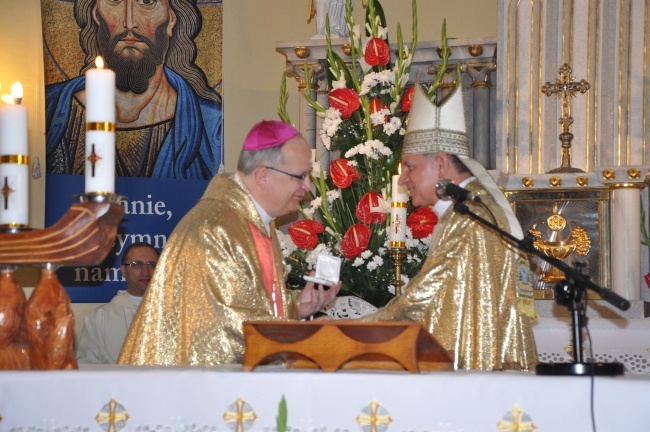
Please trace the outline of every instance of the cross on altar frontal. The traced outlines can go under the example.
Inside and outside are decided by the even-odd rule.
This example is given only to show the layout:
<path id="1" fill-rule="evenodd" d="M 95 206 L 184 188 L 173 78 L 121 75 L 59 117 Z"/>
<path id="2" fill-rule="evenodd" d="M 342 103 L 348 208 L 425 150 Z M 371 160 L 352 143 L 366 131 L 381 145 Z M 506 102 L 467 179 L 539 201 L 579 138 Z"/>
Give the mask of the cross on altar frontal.
<path id="1" fill-rule="evenodd" d="M 549 173 L 567 173 L 584 172 L 583 170 L 571 167 L 571 142 L 573 138 L 571 131 L 571 125 L 574 120 L 571 115 L 571 99 L 575 96 L 576 92 L 585 93 L 590 89 L 590 84 L 583 79 L 578 82 L 573 81 L 572 68 L 567 64 L 563 64 L 558 71 L 560 78 L 556 78 L 554 84 L 547 82 L 542 86 L 541 91 L 548 96 L 554 96 L 562 101 L 561 111 L 561 117 L 559 122 L 562 126 L 562 132 L 559 136 L 562 146 L 561 167 L 549 171 Z"/>

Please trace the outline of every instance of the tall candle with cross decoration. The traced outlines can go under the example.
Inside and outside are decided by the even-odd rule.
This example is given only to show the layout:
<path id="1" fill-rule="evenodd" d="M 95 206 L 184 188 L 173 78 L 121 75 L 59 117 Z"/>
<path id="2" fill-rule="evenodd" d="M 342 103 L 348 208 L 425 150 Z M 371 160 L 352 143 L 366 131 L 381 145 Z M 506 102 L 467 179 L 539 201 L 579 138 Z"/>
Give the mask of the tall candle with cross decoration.
<path id="1" fill-rule="evenodd" d="M 3 95 L 2 100 L 6 103 L 0 107 L 0 225 L 4 228 L 23 228 L 29 226 L 29 171 L 28 148 L 28 119 L 27 108 L 21 104 L 23 93 L 21 83 L 17 82 L 12 86 L 11 95 Z"/>
<path id="2" fill-rule="evenodd" d="M 391 217 L 389 237 L 389 244 L 392 249 L 398 247 L 405 248 L 406 232 L 406 220 L 407 214 L 408 196 L 406 187 L 398 185 L 400 174 L 392 175 L 392 188 L 391 211 Z"/>
<path id="3" fill-rule="evenodd" d="M 115 194 L 115 119 L 116 115 L 115 100 L 115 72 L 105 67 L 101 57 L 96 58 L 96 68 L 89 69 L 85 75 L 86 104 L 85 108 L 86 123 L 85 146 L 85 194 L 92 195 Z"/>

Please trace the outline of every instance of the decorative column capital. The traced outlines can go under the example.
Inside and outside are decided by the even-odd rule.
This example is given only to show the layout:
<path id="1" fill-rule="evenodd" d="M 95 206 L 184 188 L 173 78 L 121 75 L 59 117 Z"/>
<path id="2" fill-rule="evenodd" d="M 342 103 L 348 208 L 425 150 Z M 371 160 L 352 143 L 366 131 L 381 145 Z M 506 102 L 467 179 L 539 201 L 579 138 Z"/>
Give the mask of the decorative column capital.
<path id="1" fill-rule="evenodd" d="M 287 62 L 285 70 L 288 77 L 295 78 L 298 83 L 298 90 L 301 91 L 307 88 L 308 84 L 310 89 L 317 90 L 326 90 L 325 88 L 321 88 L 320 82 L 326 85 L 324 70 L 325 72 L 324 60 L 308 63 L 309 84 L 306 81 L 304 68 L 304 64 L 296 65 L 298 64 Z"/>

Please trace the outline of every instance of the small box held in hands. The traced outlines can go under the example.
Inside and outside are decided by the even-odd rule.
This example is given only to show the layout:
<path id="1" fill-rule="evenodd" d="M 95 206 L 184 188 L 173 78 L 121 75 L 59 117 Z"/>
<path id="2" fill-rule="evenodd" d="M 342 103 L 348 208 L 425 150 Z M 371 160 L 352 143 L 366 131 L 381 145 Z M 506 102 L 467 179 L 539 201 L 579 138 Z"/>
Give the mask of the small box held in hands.
<path id="1" fill-rule="evenodd" d="M 323 254 L 318 255 L 315 273 L 315 277 L 309 276 L 302 276 L 307 281 L 322 285 L 329 286 L 336 284 L 339 280 L 340 269 L 341 265 L 341 260 L 339 257 Z"/>

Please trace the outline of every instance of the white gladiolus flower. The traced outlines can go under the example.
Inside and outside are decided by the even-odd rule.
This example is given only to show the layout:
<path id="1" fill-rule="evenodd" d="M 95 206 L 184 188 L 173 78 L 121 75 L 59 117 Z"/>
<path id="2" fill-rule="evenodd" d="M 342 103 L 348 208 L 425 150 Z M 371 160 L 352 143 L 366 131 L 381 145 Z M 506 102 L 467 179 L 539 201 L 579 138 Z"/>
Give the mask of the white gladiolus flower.
<path id="1" fill-rule="evenodd" d="M 360 257 L 356 257 L 352 264 L 353 267 L 358 267 L 364 264 L 364 260 Z"/>
<path id="2" fill-rule="evenodd" d="M 353 160 L 349 160 L 348 162 L 348 166 L 355 167 L 359 166 L 357 162 Z"/>
<path id="3" fill-rule="evenodd" d="M 380 256 L 376 255 L 375 255 L 372 260 L 373 262 L 379 266 L 383 265 L 384 261 Z"/>
<path id="4" fill-rule="evenodd" d="M 371 271 L 375 270 L 378 266 L 374 261 L 370 261 L 366 266 L 369 271 Z"/>
<path id="5" fill-rule="evenodd" d="M 339 80 L 333 81 L 332 84 L 332 89 L 335 89 L 346 88 L 346 83 L 345 76 L 342 74 Z"/>
<path id="6" fill-rule="evenodd" d="M 326 192 L 326 194 L 327 202 L 331 204 L 333 202 L 341 197 L 341 193 L 339 189 L 335 189 L 337 190 L 330 190 Z"/>
<path id="7" fill-rule="evenodd" d="M 362 258 L 367 259 L 371 257 L 373 255 L 371 251 L 370 250 L 366 250 L 362 252 L 361 255 Z"/>
<path id="8" fill-rule="evenodd" d="M 386 27 L 381 27 L 380 24 L 377 28 L 377 37 L 386 40 L 388 36 L 388 28 Z"/>

